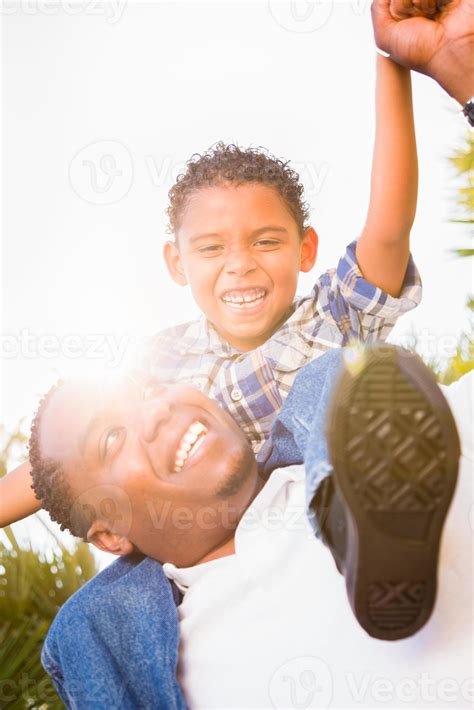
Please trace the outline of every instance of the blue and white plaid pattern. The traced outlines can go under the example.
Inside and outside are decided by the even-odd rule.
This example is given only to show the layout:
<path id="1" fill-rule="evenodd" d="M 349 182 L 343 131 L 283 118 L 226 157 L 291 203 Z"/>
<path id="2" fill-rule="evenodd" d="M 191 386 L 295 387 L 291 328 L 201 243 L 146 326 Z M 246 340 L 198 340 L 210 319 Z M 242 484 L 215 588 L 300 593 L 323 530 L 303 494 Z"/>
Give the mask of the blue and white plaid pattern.
<path id="1" fill-rule="evenodd" d="M 310 294 L 295 300 L 292 314 L 270 339 L 252 352 L 239 352 L 223 339 L 205 318 L 167 329 L 151 339 L 146 365 L 154 375 L 165 382 L 187 384 L 197 388 L 218 401 L 233 417 L 244 431 L 256 454 L 270 434 L 271 426 L 290 390 L 299 369 L 331 348 L 344 346 L 355 340 L 367 343 L 385 340 L 399 317 L 420 303 L 422 290 L 420 277 L 411 255 L 400 296 L 395 298 L 366 281 L 363 277 L 356 261 L 354 240 L 347 248 L 336 269 L 330 269 L 320 276 Z"/>

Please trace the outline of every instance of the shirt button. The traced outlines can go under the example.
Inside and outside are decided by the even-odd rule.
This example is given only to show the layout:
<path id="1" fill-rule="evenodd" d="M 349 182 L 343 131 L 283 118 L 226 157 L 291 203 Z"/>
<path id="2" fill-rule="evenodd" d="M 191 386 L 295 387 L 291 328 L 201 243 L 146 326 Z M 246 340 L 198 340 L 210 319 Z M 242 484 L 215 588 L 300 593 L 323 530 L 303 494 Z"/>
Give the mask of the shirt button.
<path id="1" fill-rule="evenodd" d="M 234 388 L 231 392 L 231 394 L 230 395 L 232 400 L 237 402 L 241 400 L 243 395 L 242 394 L 241 390 L 237 388 Z"/>

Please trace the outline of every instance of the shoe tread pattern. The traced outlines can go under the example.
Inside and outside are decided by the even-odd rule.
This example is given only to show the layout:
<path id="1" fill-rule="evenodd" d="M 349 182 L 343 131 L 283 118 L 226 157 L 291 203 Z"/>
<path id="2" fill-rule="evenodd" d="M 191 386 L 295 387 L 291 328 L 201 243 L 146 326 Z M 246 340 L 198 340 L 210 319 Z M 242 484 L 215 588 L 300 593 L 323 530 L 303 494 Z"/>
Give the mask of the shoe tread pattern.
<path id="1" fill-rule="evenodd" d="M 380 364 L 367 371 L 356 382 L 348 417 L 347 453 L 351 482 L 354 492 L 359 498 L 361 506 L 368 512 L 374 513 L 374 522 L 377 523 L 377 514 L 388 512 L 405 516 L 409 523 L 410 514 L 427 513 L 436 508 L 443 495 L 445 483 L 445 448 L 439 423 L 435 414 L 426 400 L 422 398 L 402 374 L 389 365 Z"/>
<path id="2" fill-rule="evenodd" d="M 344 571 L 348 596 L 356 618 L 364 629 L 375 638 L 395 640 L 412 635 L 425 624 L 431 613 L 436 595 L 439 542 L 445 518 L 456 483 L 459 443 L 455 424 L 448 406 L 433 377 L 419 358 L 399 348 L 385 345 L 358 353 L 358 357 L 349 359 L 336 388 L 329 415 L 328 440 L 336 490 L 342 503 L 347 526 Z"/>
<path id="3" fill-rule="evenodd" d="M 368 604 L 368 615 L 370 620 L 378 629 L 386 631 L 395 631 L 409 628 L 417 619 L 424 606 L 426 591 L 426 583 L 422 581 L 405 581 L 389 582 L 385 581 L 369 585 L 367 598 Z"/>

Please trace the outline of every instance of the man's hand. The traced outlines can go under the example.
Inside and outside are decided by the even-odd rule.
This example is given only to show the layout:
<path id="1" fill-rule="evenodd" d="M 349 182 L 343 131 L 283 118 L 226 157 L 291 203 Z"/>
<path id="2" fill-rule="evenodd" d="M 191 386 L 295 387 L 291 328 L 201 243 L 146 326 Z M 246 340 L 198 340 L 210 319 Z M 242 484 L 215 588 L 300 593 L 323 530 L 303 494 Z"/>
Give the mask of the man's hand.
<path id="1" fill-rule="evenodd" d="M 437 13 L 441 11 L 443 7 L 451 2 L 451 0 L 391 0 L 390 5 L 390 12 L 393 18 L 397 20 L 405 19 L 409 17 L 421 16 L 429 18 L 433 18 Z"/>
<path id="2" fill-rule="evenodd" d="M 462 104 L 474 95 L 474 0 L 383 0 L 374 0 L 372 7 L 372 17 L 376 44 L 382 50 L 389 53 L 391 57 L 401 65 L 432 77 L 454 98 Z"/>

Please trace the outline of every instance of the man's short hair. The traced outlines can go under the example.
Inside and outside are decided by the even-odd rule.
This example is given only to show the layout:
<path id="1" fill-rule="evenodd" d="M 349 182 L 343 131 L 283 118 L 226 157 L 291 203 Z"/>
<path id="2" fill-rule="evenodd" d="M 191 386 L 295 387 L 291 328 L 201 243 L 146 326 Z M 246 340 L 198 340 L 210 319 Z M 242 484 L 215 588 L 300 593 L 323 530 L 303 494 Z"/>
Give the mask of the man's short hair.
<path id="1" fill-rule="evenodd" d="M 41 420 L 51 398 L 61 387 L 64 382 L 58 381 L 40 401 L 32 422 L 29 441 L 29 458 L 31 466 L 32 488 L 36 497 L 41 503 L 43 508 L 47 510 L 52 520 L 60 525 L 61 530 L 68 530 L 75 536 L 85 539 L 91 523 L 91 516 L 82 515 L 79 507 L 74 505 L 74 498 L 63 468 L 60 462 L 42 455 L 40 444 L 40 434 Z"/>

